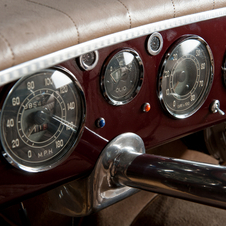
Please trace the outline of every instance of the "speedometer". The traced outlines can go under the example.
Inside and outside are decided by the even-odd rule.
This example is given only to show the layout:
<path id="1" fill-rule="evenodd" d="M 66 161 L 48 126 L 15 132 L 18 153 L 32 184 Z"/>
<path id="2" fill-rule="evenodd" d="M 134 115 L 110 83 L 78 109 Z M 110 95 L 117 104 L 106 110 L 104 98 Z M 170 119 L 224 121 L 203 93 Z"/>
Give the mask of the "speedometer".
<path id="1" fill-rule="evenodd" d="M 4 155 L 11 164 L 26 171 L 35 172 L 47 170 L 57 165 L 71 152 L 78 141 L 84 126 L 85 114 L 85 99 L 81 88 L 78 82 L 68 70 L 61 68 L 56 68 L 52 69 L 47 69 L 33 75 L 27 76 L 18 81 L 13 87 L 9 93 L 3 105 L 1 115 L 1 141 L 4 151 Z"/>
<path id="2" fill-rule="evenodd" d="M 199 109 L 206 99 L 211 87 L 213 79 L 213 68 L 214 66 L 212 53 L 210 48 L 206 42 L 201 38 L 197 36 L 189 36 L 181 39 L 172 46 L 166 54 L 160 71 L 158 88 L 159 86 L 159 97 L 163 107 L 175 118 L 186 118 L 193 114 Z"/>

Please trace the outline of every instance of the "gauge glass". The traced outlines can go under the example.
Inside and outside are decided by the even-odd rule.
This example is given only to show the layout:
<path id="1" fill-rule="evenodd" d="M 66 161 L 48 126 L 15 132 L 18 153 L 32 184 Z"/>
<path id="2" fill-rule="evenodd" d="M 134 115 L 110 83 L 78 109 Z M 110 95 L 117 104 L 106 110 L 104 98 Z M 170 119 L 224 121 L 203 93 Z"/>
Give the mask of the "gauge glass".
<path id="1" fill-rule="evenodd" d="M 177 43 L 170 48 L 166 55 L 161 68 L 159 79 L 159 97 L 161 101 L 162 105 L 173 117 L 178 118 L 184 118 L 188 117 L 193 114 L 199 109 L 206 99 L 211 87 L 213 79 L 213 57 L 210 48 L 206 42 L 201 38 L 197 36 L 192 36 L 180 39 Z"/>
<path id="2" fill-rule="evenodd" d="M 129 102 L 136 96 L 140 89 L 143 81 L 143 65 L 142 61 L 137 52 L 133 50 L 129 49 L 125 49 L 114 54 L 110 56 L 104 68 L 101 79 L 101 86 L 103 94 L 106 99 L 110 104 L 115 105 L 121 105 L 125 104 Z"/>
<path id="3" fill-rule="evenodd" d="M 35 172 L 47 170 L 59 164 L 72 150 L 77 143 L 82 131 L 85 117 L 85 105 L 83 93 L 80 86 L 74 77 L 68 71 L 59 68 L 57 69 L 47 69 L 33 75 L 24 77 L 15 84 L 8 95 L 3 106 L 1 116 L 1 140 L 4 151 L 4 155 L 8 161 L 15 166 L 27 171 Z"/>

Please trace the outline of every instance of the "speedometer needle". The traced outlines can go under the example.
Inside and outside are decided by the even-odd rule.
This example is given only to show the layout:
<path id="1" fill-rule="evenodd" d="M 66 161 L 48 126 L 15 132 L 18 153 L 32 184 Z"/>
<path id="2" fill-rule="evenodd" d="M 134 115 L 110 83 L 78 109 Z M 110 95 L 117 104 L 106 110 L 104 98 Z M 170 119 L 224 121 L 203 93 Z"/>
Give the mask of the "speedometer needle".
<path id="1" fill-rule="evenodd" d="M 175 90 L 179 83 L 179 81 L 177 81 L 177 82 L 173 89 L 174 89 L 174 93 L 175 91 Z"/>
<path id="2" fill-rule="evenodd" d="M 31 127 L 33 128 L 30 128 L 26 136 L 29 137 L 30 137 L 30 136 L 37 125 L 35 124 Z"/>
<path id="3" fill-rule="evenodd" d="M 68 122 L 68 121 L 61 118 L 55 115 L 50 116 L 55 120 L 68 127 L 74 132 L 78 132 L 74 129 L 75 126 L 71 123 Z"/>

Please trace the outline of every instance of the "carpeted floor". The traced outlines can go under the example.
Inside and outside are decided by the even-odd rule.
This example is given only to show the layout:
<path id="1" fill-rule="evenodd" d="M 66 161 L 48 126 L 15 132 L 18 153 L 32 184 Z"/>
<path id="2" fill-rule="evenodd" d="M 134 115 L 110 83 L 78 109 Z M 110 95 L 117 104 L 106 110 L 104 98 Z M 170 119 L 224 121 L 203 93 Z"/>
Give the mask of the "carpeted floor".
<path id="1" fill-rule="evenodd" d="M 144 225 L 151 226 L 226 226 L 226 210 L 221 209 L 208 206 L 191 202 L 170 197 L 161 195 L 158 195 L 155 199 L 148 204 L 135 219 L 131 225 L 132 226 Z"/>

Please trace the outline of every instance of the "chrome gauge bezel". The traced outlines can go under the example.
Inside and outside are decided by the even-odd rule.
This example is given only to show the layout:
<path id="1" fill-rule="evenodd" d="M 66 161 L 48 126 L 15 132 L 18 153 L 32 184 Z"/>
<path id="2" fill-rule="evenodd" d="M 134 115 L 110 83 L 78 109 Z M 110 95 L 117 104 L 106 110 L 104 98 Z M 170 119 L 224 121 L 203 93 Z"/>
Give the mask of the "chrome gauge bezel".
<path id="1" fill-rule="evenodd" d="M 82 135 L 84 129 L 86 117 L 86 105 L 84 92 L 79 82 L 76 78 L 70 71 L 65 68 L 61 66 L 56 66 L 58 67 L 49 68 L 28 76 L 26 76 L 17 81 L 13 86 L 6 97 L 2 107 L 0 121 L 0 136 L 2 149 L 2 153 L 5 158 L 10 164 L 19 169 L 29 172 L 35 173 L 49 170 L 57 166 L 65 160 L 72 152 L 78 143 Z M 47 72 L 53 71 L 57 71 L 62 73 L 69 77 L 72 82 L 77 89 L 77 93 L 80 99 L 81 113 L 81 117 L 78 129 L 76 134 L 76 138 L 74 140 L 70 140 L 71 143 L 68 150 L 64 150 L 64 148 L 59 152 L 57 152 L 54 156 L 49 159 L 40 162 L 36 162 L 27 164 L 25 160 L 18 161 L 19 158 L 14 156 L 13 152 L 8 150 L 6 142 L 4 139 L 3 130 L 3 114 L 6 105 L 10 98 L 13 91 L 19 87 L 25 80 L 31 76 L 42 73 Z M 68 146 L 68 143 L 65 145 Z"/>
<path id="2" fill-rule="evenodd" d="M 97 50 L 94 51 L 90 53 L 93 53 L 95 55 L 95 59 L 93 63 L 90 65 L 86 64 L 83 59 L 84 54 L 83 56 L 82 54 L 79 58 L 79 63 L 82 69 L 84 69 L 86 71 L 92 70 L 97 65 L 99 58 L 99 54 Z M 88 52 L 87 54 L 89 54 Z"/>
<path id="3" fill-rule="evenodd" d="M 102 94 L 108 103 L 112 105 L 117 106 L 124 105 L 130 102 L 136 97 L 140 90 L 143 82 L 144 76 L 144 68 L 142 60 L 138 53 L 134 50 L 129 48 L 124 48 L 126 49 L 117 50 L 112 53 L 107 59 L 103 67 L 101 72 L 100 85 Z M 125 52 L 127 52 L 132 54 L 136 60 L 138 65 L 139 75 L 136 76 L 139 76 L 136 87 L 133 91 L 129 97 L 124 100 L 117 100 L 113 98 L 109 95 L 108 91 L 104 83 L 105 83 L 106 74 L 106 70 L 111 60 L 119 54 Z"/>
<path id="4" fill-rule="evenodd" d="M 166 53 L 161 65 L 160 66 L 158 81 L 158 97 L 164 110 L 172 117 L 178 119 L 183 119 L 189 117 L 199 110 L 205 101 L 209 93 L 212 86 L 214 74 L 214 61 L 212 52 L 208 44 L 204 39 L 199 36 L 195 35 L 186 35 L 177 40 L 169 49 Z M 209 72 L 208 76 L 204 85 L 205 88 L 200 92 L 200 96 L 195 100 L 194 104 L 193 104 L 187 108 L 189 110 L 184 109 L 184 113 L 180 113 L 180 110 L 176 110 L 174 111 L 169 108 L 167 103 L 164 98 L 166 91 L 163 87 L 163 82 L 165 70 L 165 68 L 169 60 L 172 55 L 173 51 L 180 47 L 178 46 L 188 40 L 196 40 L 200 42 L 203 46 L 208 55 L 209 69 L 208 67 Z M 169 76 L 171 76 L 171 72 L 170 71 Z"/>
<path id="5" fill-rule="evenodd" d="M 159 54 L 161 51 L 163 47 L 163 40 L 162 35 L 158 32 L 154 32 L 153 35 L 152 33 L 148 39 L 147 46 L 147 50 L 149 53 L 149 54 L 154 56 Z M 155 50 L 151 47 L 151 43 L 153 39 L 154 38 L 157 37 L 159 40 L 159 44 L 160 42 L 159 48 L 156 50 Z"/>

